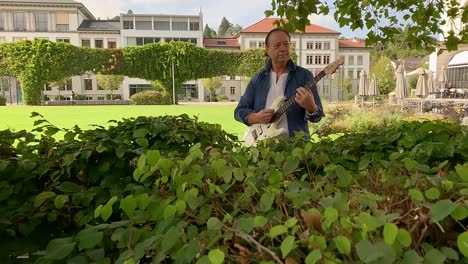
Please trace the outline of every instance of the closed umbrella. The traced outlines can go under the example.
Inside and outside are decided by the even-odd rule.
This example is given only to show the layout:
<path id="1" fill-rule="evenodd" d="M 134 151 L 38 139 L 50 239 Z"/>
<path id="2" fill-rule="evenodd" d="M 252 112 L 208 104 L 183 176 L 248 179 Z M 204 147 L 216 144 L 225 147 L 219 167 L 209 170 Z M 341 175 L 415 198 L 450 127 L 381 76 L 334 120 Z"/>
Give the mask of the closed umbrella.
<path id="1" fill-rule="evenodd" d="M 371 81 L 369 85 L 368 93 L 366 93 L 370 96 L 372 96 L 372 105 L 374 105 L 375 96 L 377 96 L 379 95 L 379 91 L 377 82 L 375 74 L 373 74 Z"/>
<path id="2" fill-rule="evenodd" d="M 407 85 L 405 73 L 405 68 L 403 64 L 400 64 L 397 69 L 396 72 L 396 80 L 395 97 L 400 100 L 406 98 L 408 95 Z"/>
<path id="3" fill-rule="evenodd" d="M 435 94 L 436 92 L 435 83 L 433 78 L 433 74 L 432 71 L 429 70 L 427 73 L 427 76 L 428 80 L 427 78 L 428 90 L 429 94 Z"/>
<path id="4" fill-rule="evenodd" d="M 362 99 L 362 107 L 364 104 L 364 98 L 367 94 L 367 92 L 368 84 L 366 71 L 363 68 L 360 73 L 359 85 L 358 94 Z"/>
<path id="5" fill-rule="evenodd" d="M 419 74 L 419 75 L 416 87 L 416 94 L 414 95 L 421 97 L 426 97 L 429 93 L 428 85 L 426 77 L 428 71 L 423 68 L 418 68 L 418 69 L 410 73 L 407 74 L 410 75 L 415 74 Z"/>

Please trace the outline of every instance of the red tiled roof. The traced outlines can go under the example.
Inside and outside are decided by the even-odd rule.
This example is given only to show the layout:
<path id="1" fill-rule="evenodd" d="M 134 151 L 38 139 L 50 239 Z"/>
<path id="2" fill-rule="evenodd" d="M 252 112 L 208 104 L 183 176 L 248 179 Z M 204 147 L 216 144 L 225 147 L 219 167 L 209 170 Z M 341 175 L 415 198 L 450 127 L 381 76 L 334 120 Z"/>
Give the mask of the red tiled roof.
<path id="1" fill-rule="evenodd" d="M 339 47 L 342 48 L 366 48 L 365 43 L 358 40 L 350 39 L 339 39 Z"/>
<path id="2" fill-rule="evenodd" d="M 203 41 L 203 46 L 208 47 L 240 47 L 240 45 L 237 39 L 235 38 L 204 38 Z"/>
<path id="3" fill-rule="evenodd" d="M 266 33 L 275 28 L 277 27 L 272 23 L 279 19 L 277 18 L 264 18 L 264 19 L 242 30 L 241 29 L 241 33 Z M 339 34 L 341 33 L 324 27 L 313 24 L 305 27 L 305 33 L 318 33 Z"/>

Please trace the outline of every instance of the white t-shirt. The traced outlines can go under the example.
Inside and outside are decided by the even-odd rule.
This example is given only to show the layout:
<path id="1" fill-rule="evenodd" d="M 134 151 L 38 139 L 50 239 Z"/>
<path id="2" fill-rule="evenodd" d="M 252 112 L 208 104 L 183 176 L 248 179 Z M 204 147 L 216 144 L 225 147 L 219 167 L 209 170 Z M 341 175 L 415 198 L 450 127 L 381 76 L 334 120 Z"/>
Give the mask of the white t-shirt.
<path id="1" fill-rule="evenodd" d="M 285 91 L 288 74 L 289 73 L 283 73 L 276 82 L 277 74 L 271 70 L 270 75 L 270 87 L 267 98 L 266 103 L 266 108 L 271 110 L 273 102 L 280 97 L 284 97 L 284 91 Z M 285 112 L 280 120 L 277 125 L 277 128 L 284 128 L 286 131 L 286 135 L 288 135 L 289 134 L 287 118 L 286 119 L 286 114 Z"/>

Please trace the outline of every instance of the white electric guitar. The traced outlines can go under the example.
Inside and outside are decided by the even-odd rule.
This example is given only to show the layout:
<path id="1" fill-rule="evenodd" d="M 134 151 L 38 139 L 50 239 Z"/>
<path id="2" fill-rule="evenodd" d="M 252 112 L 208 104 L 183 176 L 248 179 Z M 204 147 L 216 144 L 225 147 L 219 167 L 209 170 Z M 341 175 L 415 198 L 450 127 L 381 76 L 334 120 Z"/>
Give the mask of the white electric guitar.
<path id="1" fill-rule="evenodd" d="M 271 120 L 269 124 L 254 124 L 248 127 L 244 135 L 243 140 L 245 146 L 250 146 L 255 145 L 258 141 L 263 139 L 277 137 L 282 135 L 286 132 L 284 128 L 277 128 L 277 124 L 279 123 L 283 116 L 295 103 L 295 95 L 294 95 L 288 99 L 284 97 L 280 97 L 275 100 L 269 109 L 273 109 L 275 111 Z M 332 74 L 336 71 L 338 67 L 344 63 L 344 59 L 341 58 L 326 66 L 318 75 L 311 79 L 311 81 L 306 84 L 304 88 L 311 89 L 319 81 L 326 75 Z"/>

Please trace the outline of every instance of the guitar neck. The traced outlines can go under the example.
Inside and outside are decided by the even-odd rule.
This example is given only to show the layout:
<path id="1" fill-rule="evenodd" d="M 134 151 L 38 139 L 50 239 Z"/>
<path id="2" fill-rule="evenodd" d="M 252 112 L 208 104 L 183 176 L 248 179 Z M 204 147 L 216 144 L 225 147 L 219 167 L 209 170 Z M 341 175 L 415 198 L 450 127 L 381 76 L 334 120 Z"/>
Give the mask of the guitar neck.
<path id="1" fill-rule="evenodd" d="M 276 121 L 277 120 L 285 113 L 289 110 L 289 108 L 295 104 L 295 95 L 293 95 L 293 96 L 286 100 L 274 113 L 272 118 L 272 122 Z M 311 90 L 313 86 L 317 84 L 317 82 L 321 80 L 325 75 L 326 77 L 326 73 L 322 70 L 318 75 L 311 79 L 304 87 L 310 90 Z"/>

